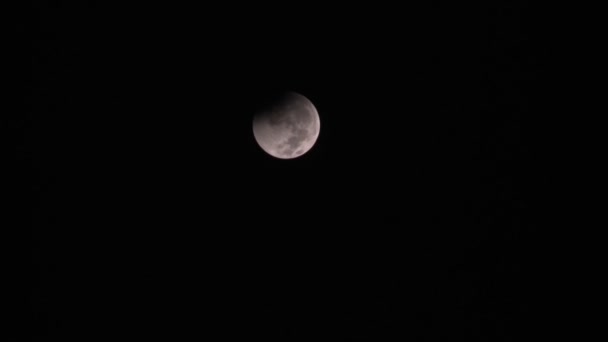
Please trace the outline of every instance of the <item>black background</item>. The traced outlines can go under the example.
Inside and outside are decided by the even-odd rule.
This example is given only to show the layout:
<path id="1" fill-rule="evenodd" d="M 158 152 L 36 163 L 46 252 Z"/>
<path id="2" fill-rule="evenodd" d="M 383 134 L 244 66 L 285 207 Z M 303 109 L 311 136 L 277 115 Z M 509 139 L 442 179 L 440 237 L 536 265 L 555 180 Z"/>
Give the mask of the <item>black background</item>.
<path id="1" fill-rule="evenodd" d="M 538 85 L 542 52 L 536 45 L 535 13 L 528 7 L 495 2 L 481 6 L 454 4 L 329 6 L 300 2 L 278 5 L 232 3 L 221 7 L 191 4 L 102 5 L 51 2 L 32 6 L 31 25 L 25 27 L 31 41 L 31 77 L 28 81 L 26 116 L 18 121 L 19 178 L 29 235 L 27 286 L 31 289 L 17 340 L 103 340 L 117 336 L 138 339 L 208 338 L 213 340 L 254 339 L 285 341 L 395 341 L 399 340 L 510 341 L 532 336 L 538 295 L 535 214 L 540 176 L 533 136 L 538 129 Z M 293 90 L 310 98 L 321 115 L 321 132 L 316 146 L 307 154 L 291 161 L 268 157 L 256 144 L 251 129 L 252 114 L 264 95 L 273 90 Z"/>

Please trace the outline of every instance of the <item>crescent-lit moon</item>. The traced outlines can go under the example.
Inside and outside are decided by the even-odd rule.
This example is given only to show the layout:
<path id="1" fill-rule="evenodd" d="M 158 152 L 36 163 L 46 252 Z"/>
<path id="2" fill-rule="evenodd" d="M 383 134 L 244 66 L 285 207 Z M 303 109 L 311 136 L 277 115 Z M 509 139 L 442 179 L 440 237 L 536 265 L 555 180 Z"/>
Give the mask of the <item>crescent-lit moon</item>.
<path id="1" fill-rule="evenodd" d="M 276 101 L 256 114 L 253 120 L 253 131 L 255 139 L 263 150 L 272 156 L 282 159 L 292 159 L 301 156 L 310 150 L 315 143 L 319 135 L 320 129 L 320 121 L 318 113 L 312 102 L 302 95 L 294 92 L 287 92 L 276 99 Z"/>

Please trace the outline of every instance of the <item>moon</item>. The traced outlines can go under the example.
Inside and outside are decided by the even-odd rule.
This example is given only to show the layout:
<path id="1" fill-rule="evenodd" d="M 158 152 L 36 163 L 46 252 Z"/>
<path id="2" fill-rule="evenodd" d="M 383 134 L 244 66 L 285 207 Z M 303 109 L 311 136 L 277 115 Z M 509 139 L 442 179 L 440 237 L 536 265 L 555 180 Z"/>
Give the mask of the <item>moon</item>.
<path id="1" fill-rule="evenodd" d="M 309 99 L 302 95 L 294 92 L 286 92 L 277 97 L 267 106 L 255 114 L 253 120 L 253 133 L 258 144 L 267 154 L 280 159 L 292 159 L 303 155 L 311 149 L 319 136 L 320 128 L 320 121 L 318 113 L 315 107 Z"/>

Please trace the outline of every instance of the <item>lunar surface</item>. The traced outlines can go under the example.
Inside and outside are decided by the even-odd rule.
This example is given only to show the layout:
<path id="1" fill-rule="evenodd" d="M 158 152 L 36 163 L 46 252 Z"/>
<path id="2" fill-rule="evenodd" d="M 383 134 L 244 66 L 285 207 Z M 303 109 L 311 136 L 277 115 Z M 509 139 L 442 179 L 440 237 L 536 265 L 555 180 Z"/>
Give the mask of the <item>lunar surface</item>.
<path id="1" fill-rule="evenodd" d="M 253 131 L 255 139 L 263 150 L 272 156 L 282 159 L 291 159 L 301 156 L 312 148 L 318 137 L 320 129 L 320 121 L 318 113 L 312 102 L 302 95 L 292 92 L 288 92 L 278 97 L 275 101 L 255 115 L 253 121 Z"/>

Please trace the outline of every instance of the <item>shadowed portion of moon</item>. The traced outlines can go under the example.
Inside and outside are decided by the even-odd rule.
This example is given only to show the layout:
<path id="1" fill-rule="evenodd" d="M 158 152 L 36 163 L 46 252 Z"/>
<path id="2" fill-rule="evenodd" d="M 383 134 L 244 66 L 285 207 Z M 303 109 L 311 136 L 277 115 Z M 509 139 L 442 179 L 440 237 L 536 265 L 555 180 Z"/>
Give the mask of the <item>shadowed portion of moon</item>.
<path id="1" fill-rule="evenodd" d="M 253 130 L 255 138 L 262 149 L 269 154 L 275 157 L 283 159 L 291 159 L 302 155 L 312 148 L 318 138 L 320 127 L 320 120 L 316 109 L 312 103 L 305 97 L 299 94 L 292 92 L 287 92 L 278 97 L 265 108 L 261 110 L 254 116 L 253 125 Z"/>

